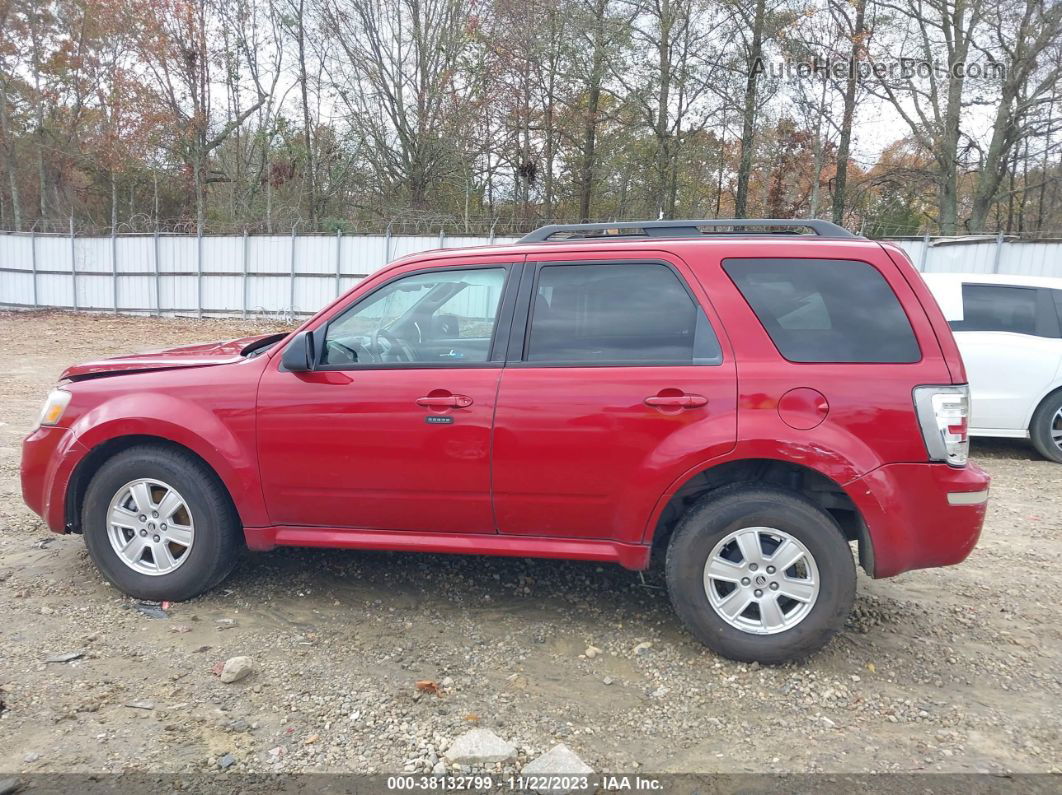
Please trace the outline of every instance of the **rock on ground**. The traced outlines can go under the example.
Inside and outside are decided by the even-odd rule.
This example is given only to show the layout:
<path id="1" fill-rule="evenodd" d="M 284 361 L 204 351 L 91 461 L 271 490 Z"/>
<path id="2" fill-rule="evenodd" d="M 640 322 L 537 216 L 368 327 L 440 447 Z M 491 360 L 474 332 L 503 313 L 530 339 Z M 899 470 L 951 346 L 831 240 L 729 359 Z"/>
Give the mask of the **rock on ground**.
<path id="1" fill-rule="evenodd" d="M 221 683 L 233 683 L 241 680 L 247 677 L 253 671 L 253 664 L 251 658 L 246 656 L 237 656 L 227 660 L 222 670 L 220 677 Z"/>
<path id="2" fill-rule="evenodd" d="M 521 772 L 523 776 L 543 776 L 574 777 L 590 775 L 595 771 L 564 744 L 559 744 L 526 765 Z M 575 788 L 551 788 L 549 789 L 538 789 L 539 793 L 566 793 Z"/>
<path id="3" fill-rule="evenodd" d="M 498 737 L 495 733 L 488 729 L 479 728 L 471 730 L 457 738 L 450 746 L 444 755 L 447 762 L 468 765 L 478 765 L 487 763 L 500 762 L 511 759 L 516 755 L 516 750 L 512 745 Z"/>

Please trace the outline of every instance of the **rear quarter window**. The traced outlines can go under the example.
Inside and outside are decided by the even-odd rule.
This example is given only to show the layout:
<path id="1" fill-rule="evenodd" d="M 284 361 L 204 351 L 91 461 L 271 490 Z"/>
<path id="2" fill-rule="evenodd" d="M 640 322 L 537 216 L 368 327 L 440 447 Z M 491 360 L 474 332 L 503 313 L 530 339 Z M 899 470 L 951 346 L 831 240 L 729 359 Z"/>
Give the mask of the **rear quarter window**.
<path id="1" fill-rule="evenodd" d="M 729 259 L 723 261 L 723 268 L 750 306 L 782 356 L 793 362 L 836 363 L 912 363 L 920 360 L 921 354 L 913 329 L 900 303 L 882 274 L 871 265 L 860 261 L 779 258 L 775 259 Z"/>

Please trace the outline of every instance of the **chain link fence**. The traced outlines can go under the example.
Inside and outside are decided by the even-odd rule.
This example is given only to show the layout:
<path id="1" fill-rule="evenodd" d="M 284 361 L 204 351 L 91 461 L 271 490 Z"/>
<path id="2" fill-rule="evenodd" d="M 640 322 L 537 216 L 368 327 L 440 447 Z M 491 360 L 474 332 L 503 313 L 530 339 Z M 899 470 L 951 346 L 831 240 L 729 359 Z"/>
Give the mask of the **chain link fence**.
<path id="1" fill-rule="evenodd" d="M 302 217 L 256 218 L 253 222 L 206 220 L 202 233 L 206 236 L 233 235 L 283 235 L 295 230 L 299 235 L 334 234 L 338 231 L 345 235 L 446 236 L 473 236 L 491 239 L 497 237 L 519 237 L 547 224 L 573 224 L 581 221 L 571 217 L 546 215 L 533 210 L 522 213 L 518 210 L 504 214 L 476 216 L 409 210 L 394 214 L 382 210 L 357 218 L 324 218 L 314 223 Z M 187 217 L 159 218 L 147 213 L 138 213 L 113 225 L 74 217 L 37 219 L 18 230 L 0 225 L 0 233 L 18 231 L 29 233 L 108 237 L 132 234 L 193 235 L 198 233 L 196 219 Z M 889 224 L 870 218 L 847 226 L 860 234 L 880 239 L 938 237 L 933 227 Z M 986 234 L 1002 233 L 1006 238 L 1034 241 L 1062 240 L 1062 230 L 991 230 Z M 586 219 L 592 223 L 602 223 L 645 220 L 645 216 L 608 216 Z"/>

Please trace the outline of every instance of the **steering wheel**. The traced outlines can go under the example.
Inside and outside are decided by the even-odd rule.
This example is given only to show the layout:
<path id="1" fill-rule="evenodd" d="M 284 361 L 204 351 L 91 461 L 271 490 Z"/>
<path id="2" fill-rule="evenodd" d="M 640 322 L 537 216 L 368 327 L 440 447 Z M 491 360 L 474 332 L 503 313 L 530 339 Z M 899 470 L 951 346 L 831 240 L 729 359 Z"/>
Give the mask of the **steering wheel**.
<path id="1" fill-rule="evenodd" d="M 411 362 L 416 361 L 416 356 L 410 345 L 403 339 L 385 329 L 381 328 L 373 334 L 371 349 L 378 361 Z M 382 340 L 387 343 L 386 347 L 381 345 Z"/>

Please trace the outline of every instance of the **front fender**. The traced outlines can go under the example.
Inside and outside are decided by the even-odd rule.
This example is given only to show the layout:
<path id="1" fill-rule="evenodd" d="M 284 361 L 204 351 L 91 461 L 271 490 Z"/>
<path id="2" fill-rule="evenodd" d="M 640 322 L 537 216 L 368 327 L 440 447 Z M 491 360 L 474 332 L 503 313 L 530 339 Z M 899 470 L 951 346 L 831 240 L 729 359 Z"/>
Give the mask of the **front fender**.
<path id="1" fill-rule="evenodd" d="M 125 394 L 113 397 L 87 411 L 71 424 L 70 430 L 86 455 L 100 445 L 122 437 L 145 436 L 164 439 L 187 448 L 203 459 L 214 471 L 228 490 L 244 526 L 260 526 L 268 524 L 255 453 L 253 404 L 241 410 L 209 410 L 186 398 L 153 392 Z"/>

